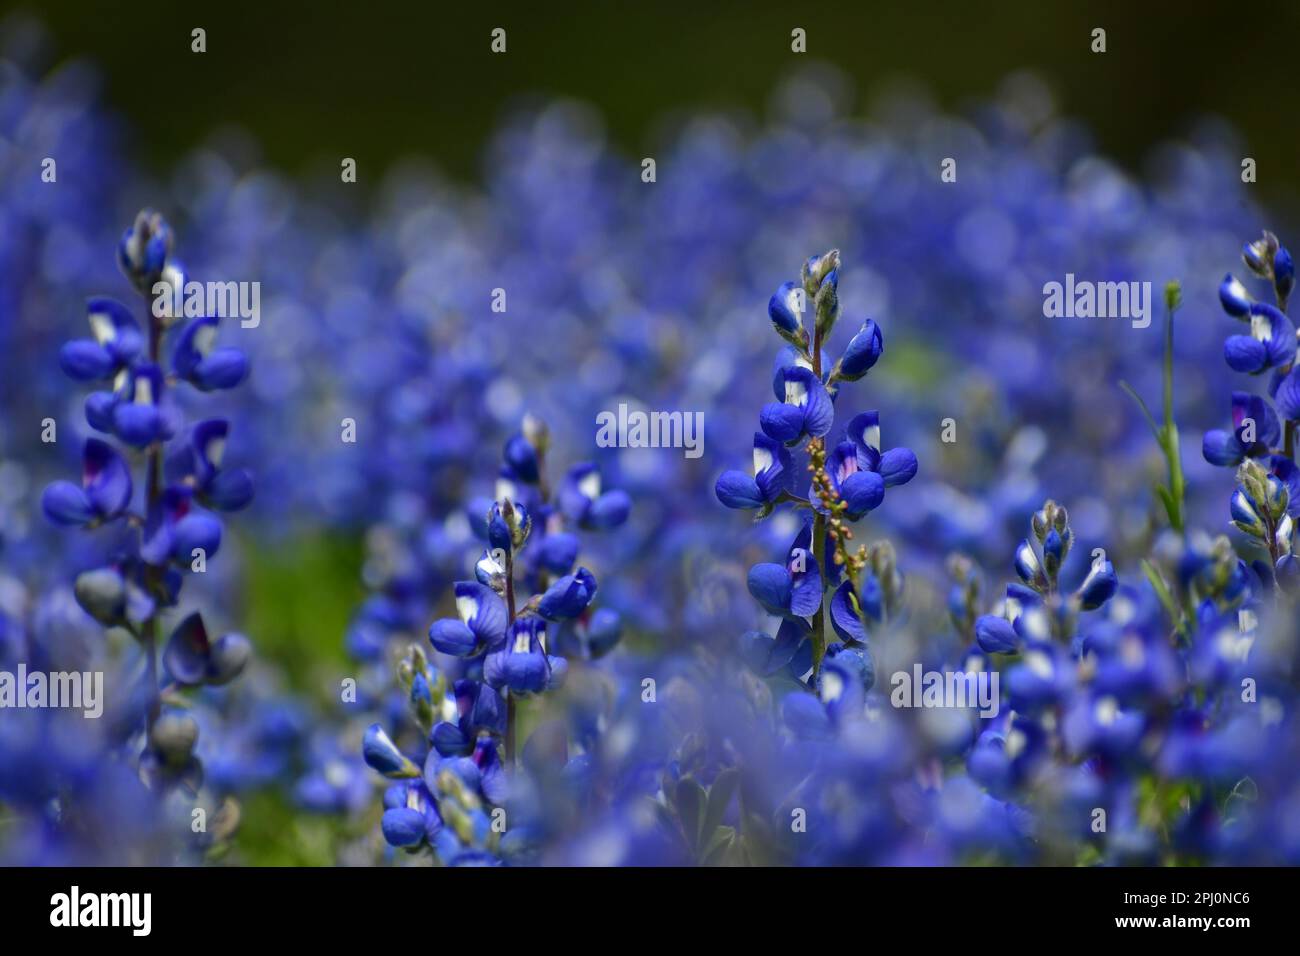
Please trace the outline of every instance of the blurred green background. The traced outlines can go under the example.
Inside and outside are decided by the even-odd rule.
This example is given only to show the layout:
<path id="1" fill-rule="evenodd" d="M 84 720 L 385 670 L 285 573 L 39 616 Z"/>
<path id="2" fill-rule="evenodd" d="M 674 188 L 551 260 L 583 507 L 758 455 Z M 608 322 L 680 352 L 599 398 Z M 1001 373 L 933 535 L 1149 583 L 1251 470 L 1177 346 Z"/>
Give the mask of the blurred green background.
<path id="1" fill-rule="evenodd" d="M 84 54 L 101 63 L 108 77 L 107 101 L 127 114 L 136 128 L 139 157 L 163 169 L 219 124 L 242 124 L 263 144 L 267 160 L 292 174 L 346 154 L 358 158 L 363 178 L 410 152 L 433 157 L 451 174 L 472 180 L 486 139 L 507 107 L 521 94 L 573 96 L 599 108 L 617 145 L 638 156 L 657 142 L 656 130 L 677 111 L 703 106 L 762 110 L 778 77 L 793 63 L 789 32 L 797 25 L 807 30 L 810 58 L 832 61 L 857 81 L 859 104 L 884 82 L 902 75 L 920 78 L 947 108 L 987 94 L 1012 70 L 1030 67 L 1047 79 L 1067 112 L 1089 122 L 1105 151 L 1134 168 L 1152 144 L 1183 132 L 1189 120 L 1206 111 L 1224 115 L 1240 129 L 1259 164 L 1259 189 L 1272 201 L 1293 201 L 1287 180 L 1300 153 L 1300 134 L 1293 120 L 1293 50 L 1300 13 L 1294 3 L 1053 2 L 829 3 L 730 2 L 417 4 L 375 0 L 359 3 L 175 3 L 165 0 L 83 3 L 61 1 L 27 6 L 51 28 L 50 55 Z M 489 32 L 498 25 L 508 30 L 508 54 L 489 52 Z M 207 29 L 208 53 L 190 53 L 190 29 Z M 1107 29 L 1107 53 L 1090 52 L 1091 29 Z"/>

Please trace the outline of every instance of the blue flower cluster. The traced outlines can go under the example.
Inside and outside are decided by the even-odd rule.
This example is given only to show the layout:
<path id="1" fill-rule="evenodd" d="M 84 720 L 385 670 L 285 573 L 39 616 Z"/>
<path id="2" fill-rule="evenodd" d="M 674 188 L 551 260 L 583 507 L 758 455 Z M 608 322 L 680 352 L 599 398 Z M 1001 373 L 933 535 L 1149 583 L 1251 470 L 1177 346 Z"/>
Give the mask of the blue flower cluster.
<path id="1" fill-rule="evenodd" d="M 75 380 L 102 386 L 85 400 L 85 419 L 101 435 L 84 441 L 81 482 L 57 481 L 46 487 L 41 501 L 45 516 L 56 525 L 111 530 L 114 543 L 109 562 L 76 576 L 74 595 L 85 612 L 105 627 L 126 629 L 140 645 L 145 667 L 137 711 L 126 714 L 128 733 L 141 735 L 140 774 L 157 788 L 181 782 L 194 792 L 201 786 L 201 766 L 195 754 L 199 726 L 185 710 L 165 701 L 184 689 L 227 684 L 243 671 L 252 652 L 250 642 L 238 632 L 212 638 L 199 611 L 179 619 L 163 647 L 160 642 L 163 619 L 179 607 L 185 575 L 204 572 L 220 548 L 223 526 L 213 512 L 243 509 L 253 497 L 252 476 L 244 469 L 223 466 L 230 424 L 222 418 L 187 423 L 176 392 L 186 383 L 201 391 L 234 387 L 247 376 L 249 362 L 240 350 L 216 347 L 217 319 L 202 316 L 181 327 L 150 310 L 142 323 L 125 304 L 97 296 L 86 305 L 91 337 L 68 342 L 58 355 L 63 371 Z M 173 233 L 161 214 L 147 210 L 140 213 L 118 242 L 118 266 L 146 301 L 153 302 L 159 291 L 183 287 L 184 270 L 172 255 Z M 127 446 L 125 455 L 108 438 Z"/>
<path id="2" fill-rule="evenodd" d="M 571 467 L 553 492 L 545 474 L 550 437 L 542 422 L 530 416 L 506 443 L 493 500 L 479 502 L 481 516 L 474 530 L 486 546 L 474 564 L 475 579 L 456 582 L 452 588 L 455 616 L 437 619 L 427 630 L 437 666 L 413 644 L 395 672 L 408 708 L 392 729 L 414 739 L 408 757 L 381 722 L 367 728 L 362 746 L 367 765 L 395 782 L 385 793 L 382 832 L 389 845 L 414 850 L 431 846 L 440 862 L 451 865 L 488 862 L 526 852 L 530 839 L 527 825 L 509 826 L 504 807 L 515 767 L 527 746 L 521 738 L 521 711 L 528 699 L 563 686 L 572 660 L 598 660 L 617 644 L 622 628 L 617 612 L 591 608 L 598 586 L 592 571 L 578 563 L 580 543 L 576 530 L 610 530 L 626 522 L 631 502 L 625 491 L 604 489 L 597 466 L 587 462 Z"/>
<path id="3" fill-rule="evenodd" d="M 867 619 L 881 620 L 884 584 L 867 569 L 867 549 L 850 550 L 851 524 L 881 505 L 886 487 L 904 484 L 916 476 L 918 465 L 914 452 L 904 447 L 882 450 L 878 411 L 855 415 L 831 450 L 825 438 L 832 431 L 841 383 L 859 381 L 879 360 L 884 351 L 882 332 L 874 320 L 866 319 L 832 367 L 822 349 L 839 319 L 840 253 L 834 250 L 805 261 L 800 282 L 784 282 L 770 300 L 769 315 L 776 332 L 789 343 L 776 360 L 773 387 L 777 400 L 763 407 L 754 441 L 753 475 L 729 470 L 717 480 L 715 493 L 724 506 L 755 511 L 764 519 L 779 505 L 788 502 L 807 511 L 803 526 L 782 562 L 752 566 L 747 579 L 750 593 L 768 613 L 783 620 L 776 637 L 751 631 L 743 637 L 747 658 L 761 661 L 765 673 L 784 666 L 816 685 L 824 657 L 853 659 L 857 678 L 871 686 L 874 670 L 867 647 Z M 797 474 L 792 449 L 804 451 L 812 477 L 805 495 L 794 492 Z"/>

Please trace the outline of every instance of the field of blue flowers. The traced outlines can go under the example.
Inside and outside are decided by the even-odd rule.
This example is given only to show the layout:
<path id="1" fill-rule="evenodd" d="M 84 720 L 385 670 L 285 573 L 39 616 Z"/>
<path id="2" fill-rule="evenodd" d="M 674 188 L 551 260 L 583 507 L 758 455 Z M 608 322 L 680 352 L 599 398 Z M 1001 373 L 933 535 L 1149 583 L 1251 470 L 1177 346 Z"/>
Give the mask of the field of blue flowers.
<path id="1" fill-rule="evenodd" d="M 259 163 L 257 144 L 226 129 L 162 176 L 144 171 L 86 64 L 40 73 L 0 61 L 0 673 L 102 674 L 102 715 L 10 702 L 0 694 L 0 863 L 400 865 L 1300 864 L 1300 567 L 1291 547 L 1300 504 L 1298 331 L 1286 314 L 1296 275 L 1284 228 L 1253 202 L 1233 130 L 1209 121 L 1154 153 L 1141 176 L 1111 163 L 1033 75 L 1011 74 L 996 95 L 961 115 L 944 115 L 915 93 L 897 93 L 866 121 L 843 102 L 833 74 L 795 70 L 780 80 L 770 116 L 693 114 L 657 150 L 655 178 L 607 142 L 600 117 L 579 102 L 538 102 L 496 130 L 480 182 L 468 187 L 415 160 L 356 182 L 289 178 Z M 1043 288 L 1068 276 L 1154 287 L 1148 320 L 1047 316 Z M 675 448 L 600 447 L 597 420 L 620 407 L 703 416 L 702 455 Z M 157 312 L 155 290 L 195 280 L 260 283 L 260 320 Z M 978 677 L 996 698 L 958 707 L 920 691 L 925 673 Z"/>

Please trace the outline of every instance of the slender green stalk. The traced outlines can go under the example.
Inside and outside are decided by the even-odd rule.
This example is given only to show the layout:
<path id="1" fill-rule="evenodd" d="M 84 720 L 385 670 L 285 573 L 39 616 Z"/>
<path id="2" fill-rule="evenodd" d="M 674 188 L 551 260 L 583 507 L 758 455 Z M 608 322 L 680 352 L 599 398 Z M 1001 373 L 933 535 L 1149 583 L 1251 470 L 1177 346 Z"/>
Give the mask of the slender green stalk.
<path id="1" fill-rule="evenodd" d="M 1186 485 L 1181 463 L 1179 433 L 1173 410 L 1173 330 L 1174 314 L 1181 301 L 1180 285 L 1172 280 L 1166 287 L 1166 315 L 1162 377 L 1163 381 L 1163 421 L 1158 424 L 1141 396 L 1125 381 L 1120 381 L 1120 387 L 1134 399 L 1146 420 L 1167 462 L 1167 484 L 1156 486 L 1156 492 L 1164 507 L 1171 527 L 1181 535 L 1185 530 L 1185 507 Z"/>

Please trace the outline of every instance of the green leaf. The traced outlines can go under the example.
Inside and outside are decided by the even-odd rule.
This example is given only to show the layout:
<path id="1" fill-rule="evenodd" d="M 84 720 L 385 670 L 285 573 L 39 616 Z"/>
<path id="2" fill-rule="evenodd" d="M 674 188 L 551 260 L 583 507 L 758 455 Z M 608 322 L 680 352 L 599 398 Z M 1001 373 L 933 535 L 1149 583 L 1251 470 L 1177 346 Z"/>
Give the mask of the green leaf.
<path id="1" fill-rule="evenodd" d="M 701 831 L 701 838 L 706 841 L 711 838 L 716 828 L 720 826 L 737 788 L 739 781 L 739 772 L 733 768 L 728 768 L 718 774 L 708 792 L 708 804 Z"/>
<path id="2" fill-rule="evenodd" d="M 713 837 L 706 846 L 701 856 L 701 864 L 711 866 L 723 863 L 728 853 L 734 845 L 736 834 L 734 829 L 730 827 L 720 827 L 714 832 Z"/>
<path id="3" fill-rule="evenodd" d="M 1161 485 L 1155 488 L 1157 495 L 1161 502 L 1172 525 L 1176 527 L 1178 522 L 1177 517 L 1177 507 L 1172 495 L 1165 486 Z"/>
<path id="4" fill-rule="evenodd" d="M 706 800 L 705 791 L 693 777 L 687 776 L 679 781 L 676 788 L 676 802 L 677 814 L 692 850 L 697 849 L 700 841 L 701 823 Z"/>
<path id="5" fill-rule="evenodd" d="M 1172 624 L 1177 627 L 1180 617 L 1177 605 L 1159 571 L 1149 560 L 1145 559 L 1141 561 L 1141 567 L 1145 576 L 1152 586 L 1166 612 L 1169 616 Z"/>
<path id="6" fill-rule="evenodd" d="M 1160 429 L 1156 423 L 1145 402 L 1128 382 L 1121 380 L 1118 386 L 1122 389 L 1134 399 L 1151 429 L 1154 436 L 1158 443 L 1162 441 Z"/>

